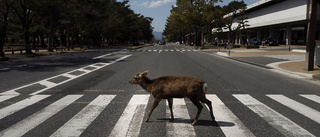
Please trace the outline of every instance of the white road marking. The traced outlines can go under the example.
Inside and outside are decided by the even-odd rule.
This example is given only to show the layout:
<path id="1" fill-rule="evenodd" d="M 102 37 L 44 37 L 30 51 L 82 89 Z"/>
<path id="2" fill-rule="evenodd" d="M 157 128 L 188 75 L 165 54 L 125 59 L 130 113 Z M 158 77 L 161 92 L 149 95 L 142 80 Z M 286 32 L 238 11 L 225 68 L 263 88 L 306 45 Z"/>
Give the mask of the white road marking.
<path id="1" fill-rule="evenodd" d="M 299 96 L 301 96 L 308 99 L 320 104 L 320 97 L 316 95 L 308 95 L 302 94 Z"/>
<path id="2" fill-rule="evenodd" d="M 216 95 L 212 94 L 207 94 L 206 97 L 211 101 L 212 101 L 213 112 L 216 119 L 216 120 L 220 126 L 221 129 L 224 133 L 226 137 L 254 137 L 254 134 L 248 129 L 246 127 L 235 115 Z M 235 124 L 232 126 L 224 126 L 219 124 L 219 121 L 225 122 L 229 122 Z"/>
<path id="3" fill-rule="evenodd" d="M 247 94 L 234 94 L 233 96 L 236 98 L 250 109 L 257 114 L 267 122 L 274 127 L 280 131 L 283 135 L 288 136 L 315 136 L 309 132 L 298 125 L 289 119 L 285 117 L 279 113 L 267 106 Z"/>
<path id="4" fill-rule="evenodd" d="M 131 136 L 135 137 L 139 135 L 140 130 L 143 120 L 144 114 L 148 101 L 150 95 L 134 95 L 129 102 L 127 106 L 116 124 L 109 136 L 110 137 L 122 137 Z"/>
<path id="5" fill-rule="evenodd" d="M 174 137 L 187 137 L 185 136 L 192 137 L 192 136 L 194 137 L 196 136 L 194 128 L 192 125 L 192 121 L 190 118 L 184 99 L 173 99 L 173 113 L 175 118 L 173 122 L 167 122 L 167 136 Z M 167 102 L 166 117 L 170 119 L 171 117 L 170 110 L 168 106 L 168 102 L 166 101 Z M 181 120 L 185 121 L 187 122 L 181 122 Z M 179 120 L 180 118 L 180 122 Z"/>
<path id="6" fill-rule="evenodd" d="M 0 96 L 3 95 L 20 95 L 20 93 L 16 92 L 17 90 L 22 89 L 26 87 L 31 86 L 35 84 L 39 84 L 44 86 L 47 87 L 34 92 L 31 94 L 29 95 L 35 95 L 40 93 L 44 91 L 57 86 L 65 83 L 75 79 L 92 72 L 107 66 L 122 60 L 131 56 L 133 55 L 126 55 L 122 57 L 108 63 L 97 63 L 86 66 L 78 69 L 74 70 L 52 77 L 36 82 L 20 87 L 14 89 L 1 93 L 0 92 Z M 49 81 L 48 80 L 59 77 L 60 77 L 63 76 L 70 78 L 58 83 L 60 84 L 53 83 Z M 72 73 L 80 71 L 84 73 L 82 73 L 78 75 L 72 75 Z M 84 69 L 88 67 L 92 67 L 95 69 L 90 70 Z"/>
<path id="7" fill-rule="evenodd" d="M 1 68 L 0 71 L 10 70 L 9 69 L 9 68 Z"/>
<path id="8" fill-rule="evenodd" d="M 36 95 L 34 96 L 30 96 L 32 97 L 28 98 L 16 103 L 1 109 L 0 110 L 0 119 L 1 119 L 14 113 L 24 108 L 34 104 L 50 96 L 51 95 Z"/>
<path id="9" fill-rule="evenodd" d="M 4 101 L 12 98 L 17 96 L 19 95 L 1 95 L 0 98 L 0 102 L 3 102 Z"/>
<path id="10" fill-rule="evenodd" d="M 272 94 L 268 95 L 267 96 L 276 101 L 290 108 L 303 115 L 320 124 L 320 112 L 305 105 L 291 99 L 282 95 L 270 95 Z"/>
<path id="11" fill-rule="evenodd" d="M 51 117 L 55 114 L 60 111 L 64 108 L 69 105 L 76 100 L 81 97 L 83 96 L 81 95 L 69 95 L 55 102 L 43 109 L 24 119 L 18 123 L 8 128 L 1 132 L 0 131 L 0 136 L 17 137 L 21 136 L 42 123 L 46 120 Z"/>
<path id="12" fill-rule="evenodd" d="M 102 55 L 97 57 L 91 58 L 94 59 L 98 59 L 108 56 L 113 55 L 110 53 L 108 54 Z"/>
<path id="13" fill-rule="evenodd" d="M 116 95 L 100 95 L 95 99 L 78 113 L 66 123 L 61 127 L 54 133 L 51 135 L 52 137 L 59 136 L 80 136 L 81 134 L 92 122 L 105 108 L 112 100 L 115 96 Z"/>

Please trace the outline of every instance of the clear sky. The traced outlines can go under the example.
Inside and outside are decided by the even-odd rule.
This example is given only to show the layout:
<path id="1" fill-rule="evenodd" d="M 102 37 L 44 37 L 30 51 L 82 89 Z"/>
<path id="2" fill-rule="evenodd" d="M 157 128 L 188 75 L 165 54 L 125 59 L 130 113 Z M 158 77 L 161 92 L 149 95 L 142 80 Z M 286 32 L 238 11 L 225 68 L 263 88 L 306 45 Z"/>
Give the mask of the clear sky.
<path id="1" fill-rule="evenodd" d="M 154 27 L 154 31 L 163 32 L 163 31 L 165 27 L 167 17 L 170 15 L 170 11 L 172 6 L 175 5 L 176 1 L 177 0 L 130 0 L 129 3 L 131 5 L 131 9 L 135 11 L 134 12 L 145 16 L 146 17 L 151 17 L 154 19 L 152 25 Z M 258 0 L 244 0 L 244 2 L 248 5 L 252 4 L 255 2 L 260 1 Z M 235 0 L 223 0 L 223 2 L 221 3 L 216 3 L 218 4 L 224 6 L 222 5 L 226 5 L 230 2 Z"/>

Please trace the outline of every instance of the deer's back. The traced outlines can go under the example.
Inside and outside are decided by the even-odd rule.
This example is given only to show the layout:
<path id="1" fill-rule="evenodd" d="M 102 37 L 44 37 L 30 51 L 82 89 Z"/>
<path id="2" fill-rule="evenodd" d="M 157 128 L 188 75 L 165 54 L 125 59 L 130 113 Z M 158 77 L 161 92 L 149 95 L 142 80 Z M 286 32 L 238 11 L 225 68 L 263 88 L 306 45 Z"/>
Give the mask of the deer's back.
<path id="1" fill-rule="evenodd" d="M 165 76 L 155 79 L 154 78 L 153 87 L 154 85 L 154 90 L 153 92 L 151 91 L 154 96 L 162 96 L 162 98 L 180 98 L 198 95 L 200 94 L 196 92 L 203 92 L 203 85 L 205 82 L 197 78 L 180 76 Z"/>

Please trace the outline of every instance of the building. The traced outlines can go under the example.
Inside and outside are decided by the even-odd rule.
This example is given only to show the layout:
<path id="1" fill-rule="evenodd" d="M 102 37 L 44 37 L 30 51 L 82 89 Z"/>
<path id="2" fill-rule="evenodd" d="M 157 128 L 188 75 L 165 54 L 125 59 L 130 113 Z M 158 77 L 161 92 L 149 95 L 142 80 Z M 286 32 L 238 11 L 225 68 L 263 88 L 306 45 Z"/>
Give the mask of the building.
<path id="1" fill-rule="evenodd" d="M 224 28 L 223 32 L 228 36 L 224 37 L 230 41 L 233 41 L 237 44 L 243 44 L 251 38 L 255 38 L 261 40 L 264 38 L 272 38 L 276 40 L 279 44 L 286 45 L 306 45 L 306 40 L 307 28 L 308 22 L 307 22 L 310 5 L 309 0 L 262 0 L 247 6 L 245 17 L 247 17 L 248 25 L 251 25 L 247 27 L 251 32 L 245 36 L 241 36 L 237 33 L 233 35 L 234 40 L 231 40 L 230 34 L 228 34 L 228 30 Z M 319 4 L 318 7 L 317 18 L 319 23 L 320 15 Z M 316 31 L 316 39 L 320 40 L 319 31 Z M 238 26 L 238 20 L 235 19 L 233 25 L 234 26 Z M 317 25 L 318 29 L 319 30 L 319 25 Z"/>

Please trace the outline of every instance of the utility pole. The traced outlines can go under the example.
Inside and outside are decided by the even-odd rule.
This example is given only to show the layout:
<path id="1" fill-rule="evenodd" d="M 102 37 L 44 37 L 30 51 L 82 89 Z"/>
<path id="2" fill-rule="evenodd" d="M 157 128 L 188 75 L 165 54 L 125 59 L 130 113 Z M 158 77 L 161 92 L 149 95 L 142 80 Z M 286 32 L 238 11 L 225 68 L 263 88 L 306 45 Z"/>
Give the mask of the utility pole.
<path id="1" fill-rule="evenodd" d="M 310 0 L 310 6 L 308 16 L 307 22 L 308 21 L 307 35 L 306 58 L 305 70 L 307 71 L 311 71 L 314 70 L 314 61 L 315 43 L 316 28 L 317 18 L 317 2 L 319 2 L 319 0 Z"/>

